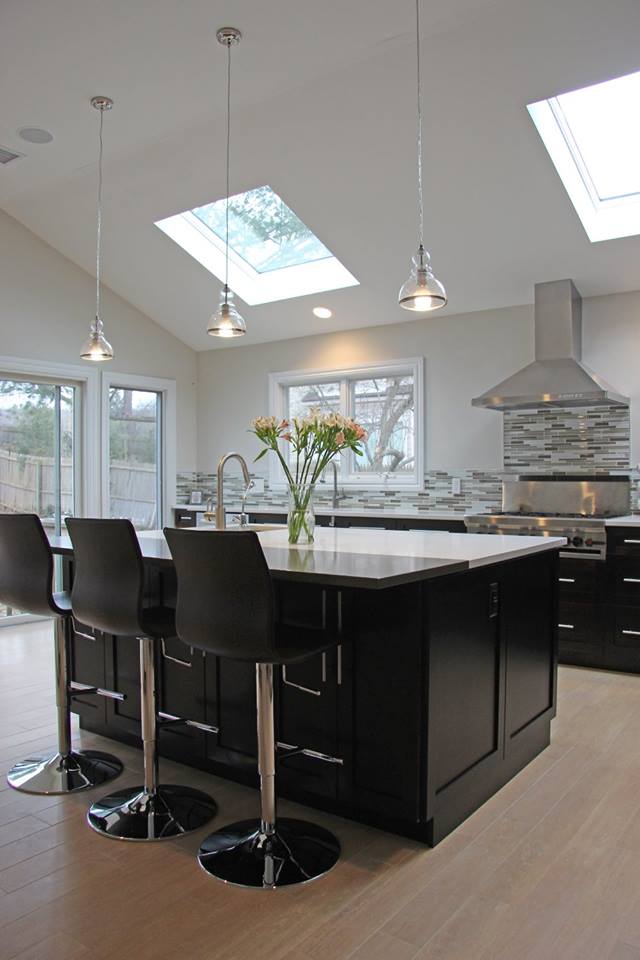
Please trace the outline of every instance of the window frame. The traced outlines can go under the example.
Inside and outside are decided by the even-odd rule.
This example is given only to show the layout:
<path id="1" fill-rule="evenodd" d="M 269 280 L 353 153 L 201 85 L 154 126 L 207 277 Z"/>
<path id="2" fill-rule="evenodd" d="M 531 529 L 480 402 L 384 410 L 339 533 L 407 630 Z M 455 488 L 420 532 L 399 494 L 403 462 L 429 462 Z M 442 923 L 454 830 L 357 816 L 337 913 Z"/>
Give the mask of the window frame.
<path id="1" fill-rule="evenodd" d="M 353 381 L 378 377 L 412 376 L 414 385 L 414 421 L 415 463 L 412 473 L 403 477 L 392 472 L 363 475 L 353 471 L 347 472 L 341 469 L 339 473 L 339 484 L 347 488 L 397 490 L 415 492 L 423 489 L 424 483 L 426 437 L 425 433 L 424 382 L 424 357 L 409 358 L 358 364 L 345 368 L 324 368 L 306 369 L 270 373 L 268 380 L 268 404 L 270 414 L 282 419 L 288 415 L 287 391 L 289 387 L 309 383 L 340 382 L 340 411 L 348 416 L 353 416 Z M 273 454 L 269 459 L 269 481 L 271 489 L 286 490 L 286 483 L 280 463 Z M 341 465 L 345 461 L 340 457 Z"/>
<path id="2" fill-rule="evenodd" d="M 176 384 L 174 380 L 121 373 L 111 370 L 102 372 L 101 418 L 101 486 L 102 492 L 101 515 L 109 518 L 110 512 L 109 469 L 110 465 L 109 436 L 109 396 L 111 388 L 116 388 L 155 392 L 160 395 L 159 432 L 159 440 L 160 448 L 158 460 L 160 477 L 159 510 L 158 525 L 157 529 L 161 529 L 169 521 L 171 508 L 176 501 Z M 145 531 L 141 530 L 139 535 L 144 535 Z"/>

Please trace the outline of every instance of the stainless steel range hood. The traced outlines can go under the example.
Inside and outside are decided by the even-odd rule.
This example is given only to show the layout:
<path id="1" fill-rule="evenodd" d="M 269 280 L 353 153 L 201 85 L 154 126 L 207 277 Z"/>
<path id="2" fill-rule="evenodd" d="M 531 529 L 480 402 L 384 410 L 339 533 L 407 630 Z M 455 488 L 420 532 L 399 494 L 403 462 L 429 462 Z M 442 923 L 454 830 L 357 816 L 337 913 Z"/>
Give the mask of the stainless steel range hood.
<path id="1" fill-rule="evenodd" d="M 535 284 L 535 360 L 518 372 L 471 401 L 474 406 L 504 411 L 544 406 L 573 407 L 600 405 L 629 406 L 629 400 L 609 386 L 582 362 L 582 300 L 571 279 Z"/>

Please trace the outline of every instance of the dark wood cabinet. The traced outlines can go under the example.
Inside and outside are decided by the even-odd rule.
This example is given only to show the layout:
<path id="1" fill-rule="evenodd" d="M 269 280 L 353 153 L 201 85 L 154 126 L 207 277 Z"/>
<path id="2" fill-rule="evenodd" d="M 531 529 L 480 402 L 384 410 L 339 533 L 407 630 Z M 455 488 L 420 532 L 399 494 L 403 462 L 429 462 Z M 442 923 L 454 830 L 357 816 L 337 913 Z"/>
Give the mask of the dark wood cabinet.
<path id="1" fill-rule="evenodd" d="M 557 557 L 550 553 L 382 590 L 322 586 L 315 583 L 274 580 L 277 629 L 315 631 L 329 648 L 305 662 L 274 670 L 279 793 L 284 796 L 435 844 L 546 746 L 555 702 Z M 253 786 L 257 784 L 255 665 L 201 654 L 173 638 L 156 645 L 161 712 L 216 727 L 217 733 L 171 723 L 160 734 L 160 754 Z M 83 727 L 138 746 L 140 733 L 138 640 L 99 634 L 92 640 L 73 638 L 74 663 L 85 669 L 81 680 L 125 693 L 125 701 L 97 700 L 97 706 L 75 703 Z M 175 595 L 175 572 L 169 567 L 150 572 L 147 592 L 170 602 Z"/>

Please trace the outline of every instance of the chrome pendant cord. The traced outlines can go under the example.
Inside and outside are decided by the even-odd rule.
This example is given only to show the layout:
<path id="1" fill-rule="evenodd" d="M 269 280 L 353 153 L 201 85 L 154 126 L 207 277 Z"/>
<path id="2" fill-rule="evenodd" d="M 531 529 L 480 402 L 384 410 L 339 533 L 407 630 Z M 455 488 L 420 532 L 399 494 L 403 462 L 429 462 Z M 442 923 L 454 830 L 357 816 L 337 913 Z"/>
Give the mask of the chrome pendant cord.
<path id="1" fill-rule="evenodd" d="M 230 148 L 231 84 L 231 41 L 227 41 L 227 133 L 226 156 L 226 196 L 225 219 L 225 284 L 224 303 L 228 302 L 229 236 L 229 205 L 230 183 Z"/>
<path id="2" fill-rule="evenodd" d="M 101 238 L 102 216 L 103 146 L 103 132 L 104 110 L 100 108 L 99 133 L 98 181 L 97 196 L 97 218 L 96 241 L 96 325 L 100 319 L 101 266 Z"/>
<path id="3" fill-rule="evenodd" d="M 419 238 L 419 247 L 424 248 L 424 214 L 423 191 L 423 135 L 422 112 L 421 79 L 421 56 L 420 19 L 420 0 L 416 0 L 416 25 L 417 47 L 417 118 L 418 122 L 417 145 L 417 171 L 418 193 L 418 216 Z"/>

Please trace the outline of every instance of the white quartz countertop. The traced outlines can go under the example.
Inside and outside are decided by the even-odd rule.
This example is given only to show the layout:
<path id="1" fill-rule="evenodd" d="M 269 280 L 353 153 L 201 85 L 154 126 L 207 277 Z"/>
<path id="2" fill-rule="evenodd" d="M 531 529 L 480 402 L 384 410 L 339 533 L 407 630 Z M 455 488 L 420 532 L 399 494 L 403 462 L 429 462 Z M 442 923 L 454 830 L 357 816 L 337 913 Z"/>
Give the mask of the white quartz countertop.
<path id="1" fill-rule="evenodd" d="M 640 527 L 640 515 L 627 515 L 623 516 L 610 518 L 605 521 L 605 525 L 608 527 Z"/>
<path id="2" fill-rule="evenodd" d="M 464 522 L 466 514 L 462 512 L 435 510 L 415 510 L 387 508 L 381 509 L 368 507 L 358 508 L 343 508 L 319 507 L 314 509 L 315 516 L 373 517 L 381 518 L 390 517 L 396 519 L 427 519 L 448 521 L 455 520 Z M 288 508 L 284 505 L 258 506 L 246 505 L 245 513 L 258 516 L 263 515 L 286 514 Z M 172 509 L 190 511 L 200 513 L 205 511 L 205 505 L 177 504 Z M 225 513 L 240 513 L 240 505 L 225 505 Z"/>
<path id="3" fill-rule="evenodd" d="M 358 554 L 372 557 L 389 557 L 431 560 L 437 559 L 443 562 L 443 567 L 450 562 L 464 564 L 466 568 L 473 568 L 563 547 L 566 543 L 566 538 L 536 536 L 454 533 L 435 531 L 392 531 L 372 529 L 316 527 L 314 544 L 293 546 L 288 543 L 288 534 L 286 528 L 257 531 L 264 549 L 275 548 L 297 552 L 331 553 L 335 555 Z M 143 537 L 163 537 L 161 531 L 145 531 Z M 204 532 L 212 527 L 195 528 Z"/>

